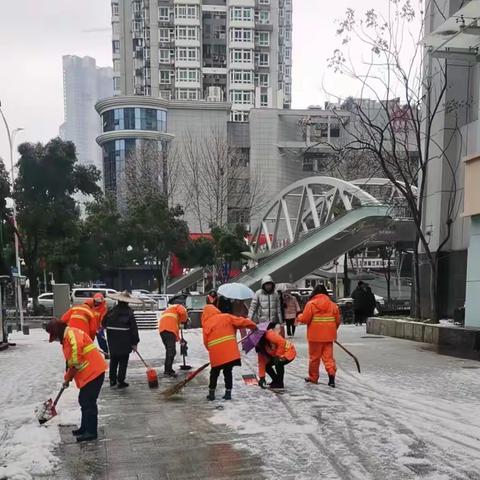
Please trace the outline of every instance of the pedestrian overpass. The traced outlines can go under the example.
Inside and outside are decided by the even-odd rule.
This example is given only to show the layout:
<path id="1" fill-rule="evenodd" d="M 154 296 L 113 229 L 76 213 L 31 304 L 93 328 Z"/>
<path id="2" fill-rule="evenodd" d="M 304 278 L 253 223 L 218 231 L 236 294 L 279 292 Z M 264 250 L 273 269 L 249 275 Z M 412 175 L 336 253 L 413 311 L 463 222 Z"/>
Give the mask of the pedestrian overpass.
<path id="1" fill-rule="evenodd" d="M 242 283 L 254 289 L 259 288 L 262 278 L 266 275 L 271 275 L 276 282 L 295 282 L 347 252 L 363 245 L 372 245 L 387 242 L 412 242 L 414 238 L 414 227 L 402 196 L 395 186 L 387 179 L 380 178 L 362 179 L 349 182 L 329 177 L 317 176 L 295 182 L 279 193 L 266 210 L 252 236 L 251 250 L 244 255 L 259 264 L 231 280 Z"/>
<path id="2" fill-rule="evenodd" d="M 264 275 L 271 275 L 276 282 L 295 282 L 347 252 L 364 245 L 373 245 L 388 242 L 414 242 L 415 229 L 403 196 L 389 180 L 384 178 L 359 179 L 351 182 L 324 176 L 314 176 L 293 183 L 278 194 L 266 209 L 251 237 L 250 250 L 244 254 L 255 266 L 231 280 L 245 284 L 254 289 L 258 288 Z M 198 268 L 169 285 L 169 292 L 178 291 L 191 285 L 201 279 L 202 269 Z"/>

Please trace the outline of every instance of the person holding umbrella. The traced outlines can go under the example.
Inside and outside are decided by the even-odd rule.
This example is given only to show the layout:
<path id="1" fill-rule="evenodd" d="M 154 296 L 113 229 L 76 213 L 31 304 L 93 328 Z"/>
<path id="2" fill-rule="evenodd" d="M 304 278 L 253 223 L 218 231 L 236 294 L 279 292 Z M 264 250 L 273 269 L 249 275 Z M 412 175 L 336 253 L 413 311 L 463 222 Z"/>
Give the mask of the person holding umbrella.
<path id="1" fill-rule="evenodd" d="M 143 301 L 134 297 L 126 290 L 121 293 L 108 295 L 119 303 L 106 315 L 103 321 L 103 325 L 107 333 L 107 338 L 110 356 L 110 367 L 109 372 L 110 386 L 120 389 L 126 388 L 130 385 L 125 381 L 129 358 L 130 353 L 137 348 L 139 341 L 139 335 L 134 313 L 128 304 L 142 304 Z"/>
<path id="2" fill-rule="evenodd" d="M 237 329 L 246 328 L 253 330 L 257 329 L 256 324 L 249 319 L 235 316 L 228 312 L 232 312 L 232 300 L 243 300 L 253 296 L 253 292 L 247 287 L 240 285 L 236 289 L 234 284 L 228 284 L 220 287 L 218 294 L 218 301 L 217 306 L 210 304 L 205 306 L 202 315 L 202 324 L 204 345 L 208 351 L 211 366 L 208 398 L 209 402 L 215 400 L 215 392 L 219 375 L 223 372 L 225 384 L 225 393 L 223 397 L 226 400 L 231 400 L 231 393 L 233 385 L 233 367 L 241 365 L 241 358 L 236 336 Z"/>
<path id="3" fill-rule="evenodd" d="M 328 293 L 324 285 L 317 285 L 314 289 L 309 300 L 306 305 L 303 312 L 297 319 L 298 322 L 307 325 L 307 335 L 309 354 L 309 376 L 305 378 L 306 382 L 318 384 L 320 363 L 322 360 L 328 374 L 329 380 L 328 385 L 334 388 L 335 384 L 336 364 L 333 355 L 333 343 L 337 338 L 337 331 L 340 325 L 340 315 L 338 307 L 334 302 L 330 300 Z"/>
<path id="4" fill-rule="evenodd" d="M 258 354 L 259 384 L 261 388 L 266 388 L 265 372 L 273 379 L 269 386 L 273 389 L 284 389 L 284 376 L 285 366 L 296 358 L 296 350 L 292 342 L 287 340 L 273 330 L 276 324 L 270 322 L 264 334 L 257 343 L 255 348 Z"/>

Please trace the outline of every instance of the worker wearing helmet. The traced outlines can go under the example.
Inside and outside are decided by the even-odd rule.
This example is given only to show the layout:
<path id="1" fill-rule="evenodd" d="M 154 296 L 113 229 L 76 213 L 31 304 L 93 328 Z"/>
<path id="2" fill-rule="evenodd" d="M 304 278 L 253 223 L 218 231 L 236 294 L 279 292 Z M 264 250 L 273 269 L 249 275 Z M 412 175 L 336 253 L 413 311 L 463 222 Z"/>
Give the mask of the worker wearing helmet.
<path id="1" fill-rule="evenodd" d="M 91 441 L 97 439 L 98 414 L 97 400 L 103 383 L 107 365 L 104 359 L 93 343 L 89 335 L 82 330 L 69 326 L 64 322 L 57 320 L 51 320 L 46 327 L 46 331 L 50 334 L 49 342 L 58 341 L 62 344 L 64 356 L 67 363 L 67 370 L 64 376 L 64 387 L 68 386 L 70 381 L 74 380 L 79 391 L 78 401 L 81 408 L 81 423 L 79 428 L 72 431 L 78 442 Z"/>
<path id="2" fill-rule="evenodd" d="M 177 375 L 173 368 L 173 364 L 176 354 L 176 342 L 180 341 L 180 337 L 179 333 L 181 326 L 187 322 L 188 318 L 188 314 L 186 308 L 180 304 L 173 304 L 163 312 L 159 321 L 159 331 L 161 338 L 166 350 L 165 364 L 164 369 L 164 374 L 175 378 Z"/>

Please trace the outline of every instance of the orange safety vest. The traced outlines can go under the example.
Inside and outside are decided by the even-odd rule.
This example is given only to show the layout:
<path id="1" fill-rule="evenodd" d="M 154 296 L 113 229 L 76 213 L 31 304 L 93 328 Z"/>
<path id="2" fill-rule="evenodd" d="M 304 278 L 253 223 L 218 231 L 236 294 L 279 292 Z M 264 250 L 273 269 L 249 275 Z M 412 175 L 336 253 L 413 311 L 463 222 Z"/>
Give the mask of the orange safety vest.
<path id="1" fill-rule="evenodd" d="M 268 357 L 261 353 L 258 354 L 259 377 L 265 377 L 265 368 L 270 359 L 269 357 L 274 357 L 284 359 L 290 361 L 294 360 L 296 357 L 296 350 L 294 345 L 291 341 L 287 340 L 273 330 L 267 330 L 265 334 L 266 344 L 266 352 Z"/>
<path id="2" fill-rule="evenodd" d="M 240 359 L 240 352 L 238 348 L 236 336 L 236 329 L 243 328 L 247 328 L 251 329 L 256 328 L 256 324 L 249 319 L 221 313 L 221 311 L 213 305 L 206 305 L 203 310 L 202 317 L 202 324 L 204 344 L 209 353 L 210 363 L 213 368 Z"/>
<path id="3" fill-rule="evenodd" d="M 106 371 L 107 365 L 102 354 L 98 350 L 87 333 L 81 330 L 73 327 L 68 326 L 65 330 L 62 345 L 64 356 L 67 362 L 67 367 L 75 369 L 74 379 L 77 387 L 81 388 L 94 379 Z M 65 377 L 67 380 L 67 373 Z"/>
<path id="4" fill-rule="evenodd" d="M 97 331 L 101 328 L 102 322 L 106 315 L 108 311 L 108 307 L 106 303 L 107 302 L 103 302 L 99 305 L 92 308 L 95 319 L 96 331 Z"/>
<path id="5" fill-rule="evenodd" d="M 298 322 L 307 324 L 307 340 L 310 342 L 334 342 L 337 338 L 337 330 L 340 324 L 340 315 L 338 307 L 327 295 L 319 294 L 314 297 L 307 303 L 303 312 L 298 318 Z"/>
<path id="6" fill-rule="evenodd" d="M 180 305 L 173 305 L 164 311 L 161 316 L 159 323 L 159 332 L 168 331 L 174 333 L 176 336 L 178 342 L 179 338 L 179 334 L 180 324 L 186 323 L 188 316 L 186 309 Z"/>
<path id="7" fill-rule="evenodd" d="M 95 315 L 92 309 L 86 304 L 76 305 L 71 308 L 62 316 L 61 321 L 65 322 L 70 327 L 78 328 L 86 333 L 93 340 L 95 336 L 98 329 L 97 327 Z"/>

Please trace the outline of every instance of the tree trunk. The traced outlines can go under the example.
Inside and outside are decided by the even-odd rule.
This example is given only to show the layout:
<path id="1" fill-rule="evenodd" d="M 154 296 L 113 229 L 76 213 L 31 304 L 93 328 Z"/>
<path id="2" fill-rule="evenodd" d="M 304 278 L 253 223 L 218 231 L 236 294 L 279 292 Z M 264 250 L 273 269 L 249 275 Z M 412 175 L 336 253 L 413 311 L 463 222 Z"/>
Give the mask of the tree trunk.
<path id="1" fill-rule="evenodd" d="M 344 284 L 344 297 L 348 297 L 350 294 L 350 280 L 348 276 L 348 251 L 344 256 L 344 276 L 343 280 Z"/>
<path id="2" fill-rule="evenodd" d="M 422 318 L 421 299 L 421 294 L 420 296 L 421 289 L 420 282 L 419 263 L 418 240 L 418 236 L 414 244 L 413 254 L 413 279 L 413 298 L 414 302 L 413 309 L 413 316 L 418 319 Z"/>

